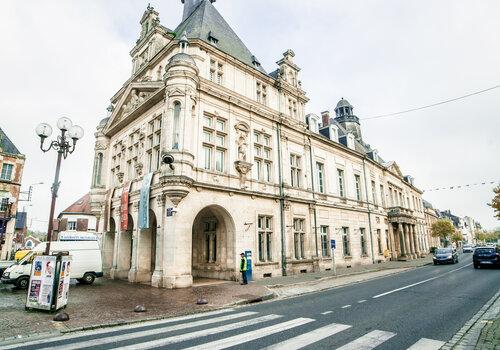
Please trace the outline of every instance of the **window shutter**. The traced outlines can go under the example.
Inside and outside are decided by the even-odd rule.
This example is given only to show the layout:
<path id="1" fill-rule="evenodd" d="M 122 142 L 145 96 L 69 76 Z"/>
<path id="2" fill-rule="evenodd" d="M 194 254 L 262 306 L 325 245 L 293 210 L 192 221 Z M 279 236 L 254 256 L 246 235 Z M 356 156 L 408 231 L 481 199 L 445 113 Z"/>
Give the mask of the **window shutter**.
<path id="1" fill-rule="evenodd" d="M 60 220 L 59 225 L 59 231 L 65 231 L 67 230 L 67 226 L 68 220 L 65 218 L 64 218 Z"/>
<path id="2" fill-rule="evenodd" d="M 88 219 L 77 219 L 77 231 L 84 232 L 86 232 L 88 229 Z"/>

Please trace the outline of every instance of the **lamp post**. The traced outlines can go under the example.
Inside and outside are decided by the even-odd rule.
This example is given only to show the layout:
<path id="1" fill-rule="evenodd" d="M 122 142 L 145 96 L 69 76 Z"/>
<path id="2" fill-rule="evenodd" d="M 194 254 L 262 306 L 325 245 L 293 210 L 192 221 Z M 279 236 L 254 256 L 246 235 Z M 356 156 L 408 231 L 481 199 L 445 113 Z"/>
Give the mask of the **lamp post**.
<path id="1" fill-rule="evenodd" d="M 52 197 L 49 217 L 46 248 L 45 255 L 49 255 L 50 251 L 50 245 L 52 238 L 53 222 L 53 218 L 58 189 L 60 184 L 59 177 L 60 169 L 62 158 L 66 159 L 68 155 L 74 152 L 76 146 L 76 142 L 84 136 L 84 129 L 77 125 L 73 125 L 72 121 L 69 118 L 63 117 L 57 121 L 57 127 L 60 129 L 61 133 L 56 140 L 51 141 L 47 148 L 44 148 L 44 142 L 52 133 L 52 127 L 46 123 L 39 124 L 36 128 L 36 132 L 40 139 L 40 149 L 45 153 L 52 149 L 58 152 L 54 181 L 51 189 L 52 191 Z"/>

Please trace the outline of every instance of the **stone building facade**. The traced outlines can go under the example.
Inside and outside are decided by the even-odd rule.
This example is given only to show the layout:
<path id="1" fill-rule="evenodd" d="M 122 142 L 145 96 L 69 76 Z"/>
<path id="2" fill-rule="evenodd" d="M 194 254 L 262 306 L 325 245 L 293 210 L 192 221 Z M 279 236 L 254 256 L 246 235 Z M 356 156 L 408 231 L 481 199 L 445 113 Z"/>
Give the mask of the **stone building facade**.
<path id="1" fill-rule="evenodd" d="M 19 198 L 20 194 L 21 182 L 24 167 L 25 157 L 17 148 L 0 127 L 0 260 L 10 259 L 13 247 L 13 241 L 15 236 L 16 216 Z"/>
<path id="2" fill-rule="evenodd" d="M 240 251 L 252 252 L 253 278 L 327 270 L 332 266 L 330 239 L 336 239 L 335 257 L 337 265 L 348 266 L 419 257 L 427 252 L 429 243 L 424 231 L 425 219 L 420 190 L 414 186 L 412 177 L 403 175 L 396 162 L 386 162 L 362 139 L 360 123 L 348 101 L 342 98 L 335 108 L 335 116 L 325 112 L 320 116 L 305 113 L 308 98 L 300 80 L 300 68 L 294 62 L 294 52 L 288 49 L 277 62 L 277 69 L 269 74 L 228 25 L 210 0 L 184 0 L 183 20 L 174 31 L 160 24 L 159 14 L 149 5 L 141 20 L 141 35 L 132 51 L 132 75 L 111 99 L 110 115 L 97 126 L 91 197 L 91 208 L 103 230 L 104 271 L 112 277 L 169 288 L 189 287 L 197 277 L 233 280 L 239 278 L 238 263 Z"/>

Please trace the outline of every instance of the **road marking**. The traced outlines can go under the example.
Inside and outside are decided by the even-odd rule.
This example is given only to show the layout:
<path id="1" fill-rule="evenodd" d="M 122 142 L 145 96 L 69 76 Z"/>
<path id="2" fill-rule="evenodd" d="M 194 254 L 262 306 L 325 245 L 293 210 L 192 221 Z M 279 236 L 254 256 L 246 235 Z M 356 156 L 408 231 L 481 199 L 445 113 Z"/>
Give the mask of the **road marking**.
<path id="1" fill-rule="evenodd" d="M 230 324 L 212 328 L 197 331 L 180 335 L 173 336 L 156 340 L 139 343 L 127 346 L 121 346 L 120 350 L 132 350 L 147 349 L 159 347 L 163 347 L 168 345 L 185 341 L 197 338 L 216 334 L 241 328 L 269 321 L 282 317 L 281 315 L 276 315 L 272 314 Z"/>
<path id="2" fill-rule="evenodd" d="M 272 346 L 266 348 L 266 350 L 297 350 L 319 341 L 340 332 L 352 327 L 350 325 L 338 324 L 334 323 L 314 330 L 310 332 L 302 334 L 298 336 Z"/>
<path id="3" fill-rule="evenodd" d="M 339 348 L 336 350 L 369 350 L 374 348 L 378 346 L 396 335 L 395 333 L 378 330 L 373 330 L 375 331 L 370 332 Z"/>
<path id="4" fill-rule="evenodd" d="M 341 307 L 342 309 L 351 307 L 351 305 L 349 304 L 347 305 L 345 305 Z"/>
<path id="5" fill-rule="evenodd" d="M 441 348 L 445 343 L 444 341 L 432 340 L 434 339 L 421 338 L 420 340 L 411 346 L 408 350 L 437 350 Z"/>
<path id="6" fill-rule="evenodd" d="M 396 292 L 416 286 L 436 279 L 439 278 L 443 277 L 443 276 L 462 269 L 472 265 L 472 263 L 466 265 L 456 269 L 447 272 L 431 278 L 418 282 L 399 288 L 380 294 L 374 296 L 371 298 L 377 298 L 391 294 Z"/>
<path id="7" fill-rule="evenodd" d="M 48 347 L 52 350 L 69 350 L 78 349 L 86 347 L 91 347 L 133 339 L 170 332 L 180 330 L 226 321 L 249 316 L 257 314 L 257 312 L 244 312 L 240 313 L 234 314 L 219 317 L 192 322 L 184 323 L 167 327 L 159 328 L 132 333 L 122 334 L 114 336 L 97 338 L 98 339 L 84 340 L 57 346 L 46 346 L 40 347 L 37 349 Z"/>
<path id="8" fill-rule="evenodd" d="M 101 334 L 112 333 L 123 330 L 133 330 L 140 328 L 166 324 L 182 321 L 195 319 L 204 317 L 213 316 L 235 311 L 235 308 L 229 308 L 202 313 L 198 313 L 189 315 L 170 318 L 153 321 L 139 322 L 127 325 L 113 327 L 94 330 L 83 332 L 77 332 L 73 334 L 27 342 L 12 344 L 4 347 L 0 347 L 1 350 L 13 349 L 33 345 L 38 345 L 55 342 L 57 341 L 73 339 L 83 337 L 90 335 L 97 335 Z"/>
<path id="9" fill-rule="evenodd" d="M 365 302 L 368 300 L 359 300 L 358 303 L 360 304 Z"/>
<path id="10" fill-rule="evenodd" d="M 257 339 L 303 325 L 314 321 L 313 319 L 307 318 L 298 318 L 286 322 L 263 328 L 253 331 L 237 335 L 223 339 L 199 345 L 185 349 L 183 350 L 204 350 L 208 349 L 213 350 L 224 349 L 248 342 Z"/>
<path id="11" fill-rule="evenodd" d="M 326 312 L 322 312 L 321 315 L 326 315 L 331 313 L 334 311 L 324 311 Z"/>

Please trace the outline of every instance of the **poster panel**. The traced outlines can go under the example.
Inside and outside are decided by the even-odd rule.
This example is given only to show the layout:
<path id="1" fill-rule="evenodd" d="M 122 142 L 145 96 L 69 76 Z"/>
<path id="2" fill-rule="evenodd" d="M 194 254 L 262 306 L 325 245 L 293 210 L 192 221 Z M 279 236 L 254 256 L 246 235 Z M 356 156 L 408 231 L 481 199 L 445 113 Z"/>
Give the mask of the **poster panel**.
<path id="1" fill-rule="evenodd" d="M 121 231 L 126 231 L 128 228 L 128 216 L 129 212 L 128 208 L 129 198 L 129 194 L 131 183 L 132 182 L 128 181 L 124 185 L 121 196 L 120 217 L 120 225 Z"/>
<path id="2" fill-rule="evenodd" d="M 54 277 L 55 278 L 56 256 L 35 256 L 33 260 L 26 304 L 26 307 L 30 308 L 46 310 L 50 310 L 52 302 Z"/>
<path id="3" fill-rule="evenodd" d="M 68 296 L 70 281 L 70 276 L 72 259 L 71 256 L 62 256 L 61 259 L 59 273 L 59 280 L 57 294 L 56 306 L 56 310 L 57 310 L 67 305 L 68 300 Z"/>
<path id="4" fill-rule="evenodd" d="M 139 213 L 139 220 L 138 225 L 139 229 L 149 229 L 149 208 L 150 190 L 153 173 L 152 172 L 145 175 L 142 184 L 140 192 Z"/>

